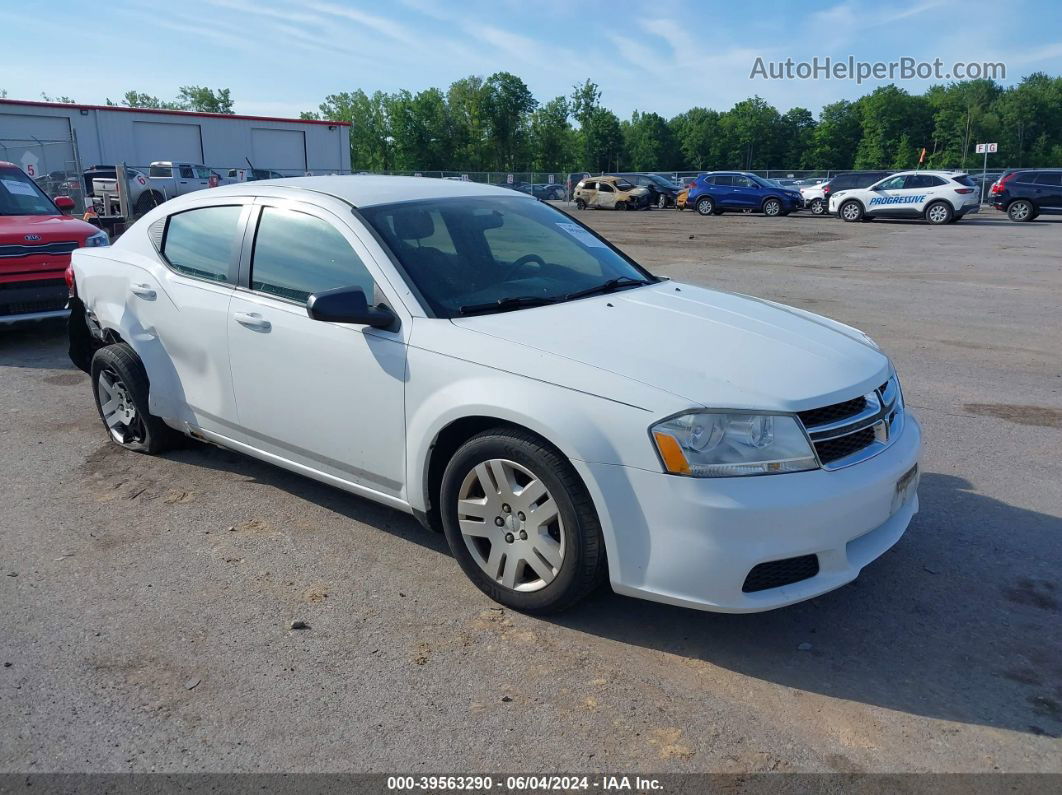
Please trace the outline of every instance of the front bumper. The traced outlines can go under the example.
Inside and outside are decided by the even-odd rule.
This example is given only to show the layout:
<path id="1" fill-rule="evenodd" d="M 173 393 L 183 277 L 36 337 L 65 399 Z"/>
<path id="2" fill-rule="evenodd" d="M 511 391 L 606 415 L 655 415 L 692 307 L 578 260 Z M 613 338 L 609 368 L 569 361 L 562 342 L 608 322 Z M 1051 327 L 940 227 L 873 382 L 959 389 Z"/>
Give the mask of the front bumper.
<path id="1" fill-rule="evenodd" d="M 68 289 L 63 279 L 43 279 L 25 282 L 12 282 L 0 284 L 0 325 L 4 325 L 58 317 L 65 317 L 68 313 L 66 307 L 68 299 Z"/>
<path id="2" fill-rule="evenodd" d="M 696 479 L 613 465 L 574 462 L 594 496 L 606 538 L 612 587 L 618 593 L 699 609 L 736 613 L 769 610 L 811 598 L 853 581 L 864 567 L 898 542 L 919 507 L 915 488 L 896 506 L 897 484 L 918 462 L 922 430 L 913 415 L 907 412 L 903 431 L 887 449 L 868 461 L 834 471 L 821 470 L 773 476 Z M 808 555 L 818 557 L 818 573 L 799 582 L 754 592 L 742 591 L 749 572 L 759 564 Z"/>

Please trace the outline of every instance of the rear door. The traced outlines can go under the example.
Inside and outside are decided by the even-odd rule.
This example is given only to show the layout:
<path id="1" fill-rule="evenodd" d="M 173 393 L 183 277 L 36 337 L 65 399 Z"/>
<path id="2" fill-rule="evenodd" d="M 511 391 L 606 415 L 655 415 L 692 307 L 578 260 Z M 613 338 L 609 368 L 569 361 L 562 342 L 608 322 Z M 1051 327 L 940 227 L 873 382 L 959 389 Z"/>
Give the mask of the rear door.
<path id="1" fill-rule="evenodd" d="M 1036 199 L 1040 209 L 1045 212 L 1054 213 L 1062 212 L 1062 172 L 1054 171 L 1037 172 L 1035 177 Z"/>
<path id="2" fill-rule="evenodd" d="M 269 454 L 384 495 L 399 496 L 403 490 L 405 461 L 404 390 L 406 361 L 405 324 L 396 331 L 313 320 L 307 315 L 306 300 L 311 293 L 338 287 L 361 287 L 370 303 L 382 302 L 398 307 L 382 290 L 369 253 L 350 225 L 357 222 L 348 214 L 346 221 L 319 207 L 292 201 L 261 199 L 249 222 L 239 286 L 231 303 L 227 327 L 233 385 L 239 418 L 239 440 Z"/>
<path id="3" fill-rule="evenodd" d="M 721 209 L 731 209 L 737 207 L 736 187 L 733 183 L 733 178 L 729 175 L 713 175 L 704 178 L 704 189 L 713 198 L 715 205 Z"/>
<path id="4" fill-rule="evenodd" d="M 226 331 L 229 305 L 238 271 L 244 225 L 251 210 L 251 200 L 236 198 L 219 203 L 204 202 L 160 220 L 160 258 L 153 262 L 147 257 L 134 258 L 127 280 L 126 310 L 141 332 L 136 335 L 136 347 L 147 368 L 152 385 L 151 400 L 154 413 L 226 435 L 237 419 L 229 368 Z"/>

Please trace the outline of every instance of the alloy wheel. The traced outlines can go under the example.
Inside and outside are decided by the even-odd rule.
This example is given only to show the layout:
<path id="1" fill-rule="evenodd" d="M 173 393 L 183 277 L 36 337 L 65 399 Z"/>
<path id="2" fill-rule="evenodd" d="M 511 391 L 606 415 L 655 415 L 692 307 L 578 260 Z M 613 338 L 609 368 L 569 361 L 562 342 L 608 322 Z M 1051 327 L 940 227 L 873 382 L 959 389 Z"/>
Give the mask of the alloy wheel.
<path id="1" fill-rule="evenodd" d="M 932 222 L 937 224 L 942 223 L 947 220 L 948 214 L 947 208 L 942 204 L 936 204 L 929 209 L 929 217 Z"/>
<path id="2" fill-rule="evenodd" d="M 457 517 L 462 538 L 472 558 L 489 578 L 503 587 L 522 592 L 538 591 L 549 585 L 560 571 L 566 553 L 566 533 L 557 504 L 542 480 L 526 467 L 508 459 L 490 459 L 479 464 L 465 476 L 458 493 Z"/>
<path id="3" fill-rule="evenodd" d="M 100 371 L 97 383 L 100 401 L 100 409 L 107 427 L 113 438 L 120 444 L 128 444 L 144 440 L 144 425 L 128 389 L 116 372 L 108 367 Z"/>

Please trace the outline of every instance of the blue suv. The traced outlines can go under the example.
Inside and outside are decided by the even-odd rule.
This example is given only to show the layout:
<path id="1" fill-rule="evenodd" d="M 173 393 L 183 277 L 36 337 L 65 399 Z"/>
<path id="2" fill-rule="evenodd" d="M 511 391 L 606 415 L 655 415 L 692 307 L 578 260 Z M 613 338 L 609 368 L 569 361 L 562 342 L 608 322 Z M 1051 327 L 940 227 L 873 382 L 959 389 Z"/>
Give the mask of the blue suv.
<path id="1" fill-rule="evenodd" d="M 693 206 L 701 216 L 718 215 L 728 211 L 743 211 L 760 212 L 769 217 L 784 216 L 803 207 L 803 198 L 797 190 L 784 187 L 770 180 L 751 174 L 739 172 L 712 172 L 697 177 L 688 195 L 687 206 Z"/>

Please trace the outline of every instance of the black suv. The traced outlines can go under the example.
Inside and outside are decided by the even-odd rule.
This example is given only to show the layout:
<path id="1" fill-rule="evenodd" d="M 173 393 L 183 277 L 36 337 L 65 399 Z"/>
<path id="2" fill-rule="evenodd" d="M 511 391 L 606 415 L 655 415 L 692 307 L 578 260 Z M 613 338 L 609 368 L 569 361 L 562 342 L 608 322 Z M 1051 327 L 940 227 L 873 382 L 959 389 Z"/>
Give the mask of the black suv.
<path id="1" fill-rule="evenodd" d="M 647 188 L 649 192 L 649 203 L 661 209 L 671 206 L 675 206 L 677 194 L 682 188 L 666 178 L 657 174 L 626 172 L 613 172 L 611 176 L 623 177 L 635 185 Z"/>
<path id="2" fill-rule="evenodd" d="M 1002 176 L 991 188 L 991 204 L 998 210 L 1006 212 L 1011 221 L 1021 222 L 1033 220 L 1040 214 L 1062 214 L 1062 169 L 1031 169 L 1012 171 Z"/>
<path id="3" fill-rule="evenodd" d="M 837 191 L 866 188 L 893 173 L 892 171 L 853 171 L 835 175 L 822 185 L 824 205 L 828 207 L 830 196 Z"/>

